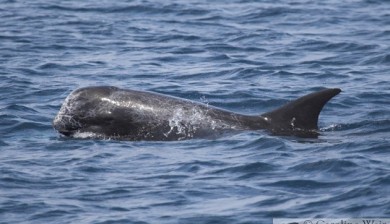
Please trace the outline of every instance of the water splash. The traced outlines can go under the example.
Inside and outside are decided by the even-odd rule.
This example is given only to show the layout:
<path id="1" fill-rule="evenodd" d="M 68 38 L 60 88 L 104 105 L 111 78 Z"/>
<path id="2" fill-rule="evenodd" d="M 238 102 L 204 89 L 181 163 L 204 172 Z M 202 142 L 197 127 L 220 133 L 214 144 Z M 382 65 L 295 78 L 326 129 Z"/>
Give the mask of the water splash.
<path id="1" fill-rule="evenodd" d="M 172 116 L 169 120 L 169 122 L 170 130 L 164 135 L 168 137 L 170 134 L 174 134 L 182 136 L 181 138 L 192 138 L 196 132 L 202 125 L 205 121 L 204 121 L 207 116 L 204 112 L 201 111 L 197 108 L 193 108 L 189 110 L 186 110 L 182 108 L 178 108 L 180 109 L 175 110 Z"/>

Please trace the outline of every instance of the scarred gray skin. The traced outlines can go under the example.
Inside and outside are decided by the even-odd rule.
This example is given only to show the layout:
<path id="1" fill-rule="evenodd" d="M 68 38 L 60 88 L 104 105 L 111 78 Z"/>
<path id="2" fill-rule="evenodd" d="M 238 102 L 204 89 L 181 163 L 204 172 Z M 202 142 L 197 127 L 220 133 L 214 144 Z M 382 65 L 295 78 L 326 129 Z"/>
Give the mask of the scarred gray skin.
<path id="1" fill-rule="evenodd" d="M 325 103 L 341 91 L 337 89 L 327 89 L 302 97 L 271 112 L 256 116 L 242 115 L 208 105 L 188 100 L 151 92 L 122 89 L 110 86 L 100 86 L 82 88 L 74 91 L 67 97 L 53 123 L 54 128 L 64 135 L 69 136 L 74 136 L 81 133 L 90 133 L 92 137 L 135 141 L 142 140 L 179 140 L 195 138 L 213 138 L 228 131 L 255 130 L 266 129 L 275 134 L 290 135 L 309 135 L 303 137 L 316 137 L 318 116 Z"/>

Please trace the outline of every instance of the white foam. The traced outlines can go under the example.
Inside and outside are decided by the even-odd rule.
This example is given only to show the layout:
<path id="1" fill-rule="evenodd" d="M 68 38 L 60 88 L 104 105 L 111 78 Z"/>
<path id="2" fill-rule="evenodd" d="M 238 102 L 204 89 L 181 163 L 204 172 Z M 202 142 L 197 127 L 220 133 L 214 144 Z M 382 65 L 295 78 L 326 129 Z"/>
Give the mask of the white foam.
<path id="1" fill-rule="evenodd" d="M 102 137 L 101 135 L 96 133 L 90 132 L 75 132 L 73 135 L 74 138 L 86 139 L 91 138 L 95 138 Z"/>

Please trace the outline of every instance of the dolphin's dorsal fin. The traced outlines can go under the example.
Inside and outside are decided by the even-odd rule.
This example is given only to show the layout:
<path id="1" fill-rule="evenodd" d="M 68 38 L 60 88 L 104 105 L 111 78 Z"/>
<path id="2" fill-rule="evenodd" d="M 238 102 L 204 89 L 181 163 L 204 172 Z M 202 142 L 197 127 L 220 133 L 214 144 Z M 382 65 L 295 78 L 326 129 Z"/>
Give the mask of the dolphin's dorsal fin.
<path id="1" fill-rule="evenodd" d="M 326 89 L 315 92 L 299 98 L 298 99 L 288 103 L 275 110 L 266 113 L 261 115 L 263 117 L 268 121 L 270 125 L 269 129 L 273 132 L 280 132 L 303 131 L 316 131 L 318 128 L 317 124 L 319 115 L 322 109 L 327 102 L 333 97 L 341 92 L 341 90 L 337 88 L 333 89 Z"/>

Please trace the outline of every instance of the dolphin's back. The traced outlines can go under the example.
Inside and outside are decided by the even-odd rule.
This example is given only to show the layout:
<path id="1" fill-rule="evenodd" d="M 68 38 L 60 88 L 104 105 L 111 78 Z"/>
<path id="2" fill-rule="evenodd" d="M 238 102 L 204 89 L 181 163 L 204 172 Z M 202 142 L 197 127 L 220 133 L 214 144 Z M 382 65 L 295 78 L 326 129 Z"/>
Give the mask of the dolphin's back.
<path id="1" fill-rule="evenodd" d="M 121 89 L 109 86 L 98 86 L 96 87 L 87 87 L 76 90 L 69 95 L 65 101 L 53 122 L 54 127 L 62 134 L 70 136 L 81 133 L 94 133 L 98 137 L 131 140 L 177 140 L 193 138 L 212 138 L 219 134 L 228 130 L 239 130 L 252 129 L 247 124 L 248 119 L 253 119 L 253 117 L 235 113 L 205 104 L 153 92 Z M 255 117 L 255 120 L 261 120 L 261 117 Z"/>

